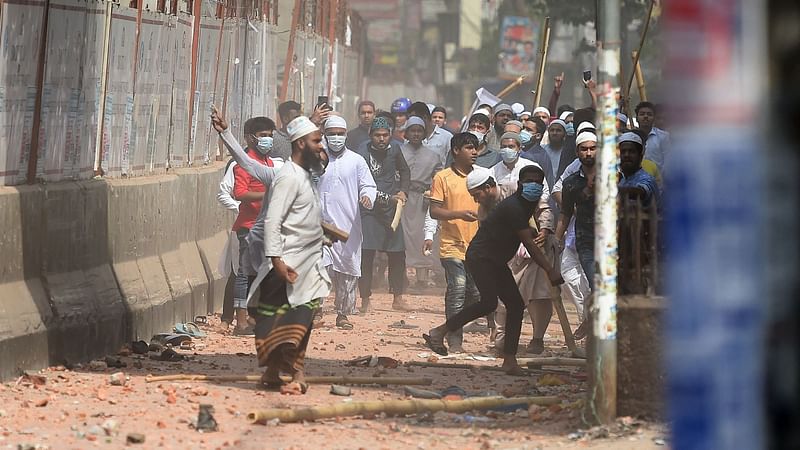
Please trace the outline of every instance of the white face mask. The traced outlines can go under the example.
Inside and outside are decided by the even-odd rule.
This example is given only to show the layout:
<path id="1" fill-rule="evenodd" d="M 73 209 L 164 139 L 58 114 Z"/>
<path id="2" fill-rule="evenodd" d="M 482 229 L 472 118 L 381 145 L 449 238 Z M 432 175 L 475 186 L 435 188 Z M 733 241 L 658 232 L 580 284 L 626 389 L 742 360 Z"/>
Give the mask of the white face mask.
<path id="1" fill-rule="evenodd" d="M 257 137 L 257 149 L 261 154 L 266 155 L 270 152 L 273 146 L 273 137 L 265 136 L 267 137 Z"/>
<path id="2" fill-rule="evenodd" d="M 472 134 L 478 139 L 480 145 L 481 144 L 484 142 L 485 134 L 481 132 L 472 130 L 474 131 L 468 131 Z"/>
<path id="3" fill-rule="evenodd" d="M 345 146 L 346 136 L 342 135 L 326 135 L 326 139 L 328 144 L 328 148 L 334 153 L 339 153 L 343 151 Z"/>
<path id="4" fill-rule="evenodd" d="M 519 153 L 516 149 L 509 147 L 504 147 L 500 149 L 500 155 L 504 163 L 509 164 L 514 163 L 518 158 Z"/>

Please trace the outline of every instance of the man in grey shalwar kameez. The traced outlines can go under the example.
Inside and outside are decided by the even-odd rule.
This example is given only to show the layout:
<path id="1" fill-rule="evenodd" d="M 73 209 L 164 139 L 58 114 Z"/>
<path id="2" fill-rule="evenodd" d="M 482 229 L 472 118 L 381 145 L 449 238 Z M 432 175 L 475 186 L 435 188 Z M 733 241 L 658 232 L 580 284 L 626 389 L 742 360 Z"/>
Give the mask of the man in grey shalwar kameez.
<path id="1" fill-rule="evenodd" d="M 416 269 L 416 279 L 418 287 L 427 287 L 429 269 L 436 267 L 436 258 L 432 253 L 427 255 L 423 254 L 425 218 L 429 207 L 429 203 L 424 194 L 429 193 L 434 174 L 443 168 L 440 155 L 423 144 L 426 129 L 424 120 L 416 116 L 412 116 L 407 120 L 405 136 L 409 140 L 401 146 L 401 150 L 410 170 L 410 184 L 408 198 L 401 217 L 403 228 L 406 253 L 406 266 Z"/>

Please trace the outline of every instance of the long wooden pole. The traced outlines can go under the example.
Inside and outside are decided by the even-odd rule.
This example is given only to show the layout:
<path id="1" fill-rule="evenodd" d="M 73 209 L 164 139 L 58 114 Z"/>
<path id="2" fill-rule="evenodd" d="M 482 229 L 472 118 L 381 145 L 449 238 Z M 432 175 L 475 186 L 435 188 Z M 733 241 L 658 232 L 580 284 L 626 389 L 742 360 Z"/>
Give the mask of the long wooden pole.
<path id="1" fill-rule="evenodd" d="M 285 102 L 287 98 L 289 77 L 291 73 L 294 50 L 295 37 L 299 19 L 300 11 L 300 0 L 295 0 L 292 16 L 292 23 L 289 32 L 289 39 L 286 56 L 280 96 L 280 103 Z"/>
<path id="2" fill-rule="evenodd" d="M 306 382 L 310 384 L 334 384 L 367 385 L 413 385 L 428 386 L 432 384 L 432 380 L 427 378 L 380 377 L 361 377 L 339 376 L 319 376 L 315 377 L 307 377 Z M 193 381 L 216 382 L 261 382 L 261 375 L 214 375 L 192 374 L 174 374 L 176 375 L 153 376 L 149 375 L 144 378 L 147 383 L 170 381 Z M 287 382 L 291 379 L 287 377 L 282 379 Z"/>
<path id="3" fill-rule="evenodd" d="M 549 47 L 550 31 L 550 17 L 546 17 L 544 25 L 539 55 L 540 56 L 539 63 L 538 79 L 534 96 L 534 102 L 533 106 L 534 108 L 539 106 L 541 99 L 541 92 L 543 84 L 548 47 Z"/>
<path id="4" fill-rule="evenodd" d="M 546 406 L 560 403 L 560 399 L 556 397 L 518 397 L 514 398 L 492 397 L 479 397 L 462 400 L 395 400 L 345 403 L 317 407 L 294 409 L 270 409 L 251 412 L 247 417 L 252 423 L 265 424 L 271 420 L 277 419 L 281 422 L 288 423 L 330 418 L 364 415 L 377 415 L 383 413 L 393 416 L 442 411 L 457 413 L 522 404 L 533 404 Z"/>
<path id="5" fill-rule="evenodd" d="M 50 0 L 45 0 L 43 7 L 41 31 L 38 53 L 38 59 L 36 77 L 35 81 L 36 87 L 30 146 L 30 151 L 26 176 L 26 180 L 28 184 L 34 184 L 36 180 L 36 175 L 39 151 L 41 130 L 41 115 L 44 77 L 46 60 L 47 44 L 50 13 Z"/>
<path id="6" fill-rule="evenodd" d="M 527 75 L 521 75 L 497 94 L 497 98 L 502 98 L 522 84 L 527 77 Z"/>
<path id="7" fill-rule="evenodd" d="M 637 58 L 638 52 L 634 51 L 632 53 L 632 58 L 634 61 L 634 68 L 640 99 L 642 101 L 647 101 L 647 95 L 645 82 L 642 71 L 640 62 Z"/>
<path id="8" fill-rule="evenodd" d="M 639 61 L 641 53 L 650 25 L 655 4 L 655 0 L 651 0 L 650 6 L 643 31 L 641 36 L 639 45 L 634 57 L 633 67 L 631 75 L 627 80 L 627 85 L 624 97 L 626 109 L 630 117 L 630 91 L 632 87 L 633 79 L 635 77 L 636 67 L 639 66 Z"/>
<path id="9" fill-rule="evenodd" d="M 338 0 L 330 0 L 329 23 L 328 21 L 329 28 L 329 32 L 328 36 L 329 40 L 328 69 L 327 83 L 329 102 L 329 106 L 332 106 L 333 102 L 332 95 L 333 97 L 333 69 L 336 34 L 336 22 L 338 7 Z"/>

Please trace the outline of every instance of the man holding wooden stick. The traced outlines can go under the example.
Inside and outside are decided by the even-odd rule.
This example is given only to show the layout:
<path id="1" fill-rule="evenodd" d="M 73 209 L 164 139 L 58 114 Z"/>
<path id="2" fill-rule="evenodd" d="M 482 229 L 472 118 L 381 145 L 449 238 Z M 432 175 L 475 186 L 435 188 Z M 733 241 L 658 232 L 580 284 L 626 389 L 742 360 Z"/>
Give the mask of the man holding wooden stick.
<path id="1" fill-rule="evenodd" d="M 372 288 L 375 255 L 378 250 L 388 254 L 389 284 L 394 297 L 393 308 L 400 310 L 409 309 L 403 300 L 406 270 L 404 236 L 402 224 L 392 226 L 398 211 L 406 201 L 410 185 L 410 171 L 400 147 L 391 144 L 391 126 L 385 117 L 377 117 L 372 122 L 369 139 L 356 151 L 367 163 L 377 187 L 376 199 L 372 209 L 361 208 L 363 238 L 361 268 L 361 277 L 359 281 L 359 289 L 362 300 L 362 311 L 368 311 Z"/>

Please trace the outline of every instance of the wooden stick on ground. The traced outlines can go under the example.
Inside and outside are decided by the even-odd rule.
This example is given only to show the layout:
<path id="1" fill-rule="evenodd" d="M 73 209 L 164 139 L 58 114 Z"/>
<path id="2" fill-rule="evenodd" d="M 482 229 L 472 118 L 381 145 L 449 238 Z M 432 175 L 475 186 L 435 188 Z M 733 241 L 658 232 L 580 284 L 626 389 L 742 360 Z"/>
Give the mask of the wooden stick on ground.
<path id="1" fill-rule="evenodd" d="M 586 365 L 586 359 L 576 358 L 548 357 L 541 357 L 537 358 L 518 358 L 518 364 L 527 364 L 528 367 L 555 366 L 569 366 L 582 367 Z"/>
<path id="2" fill-rule="evenodd" d="M 556 397 L 520 397 L 514 398 L 492 397 L 486 397 L 452 401 L 444 400 L 396 400 L 344 403 L 332 405 L 297 409 L 270 409 L 252 412 L 246 417 L 253 423 L 266 424 L 269 420 L 278 419 L 284 423 L 314 420 L 319 419 L 365 415 L 375 415 L 383 413 L 390 415 L 404 415 L 428 412 L 446 411 L 456 413 L 520 404 L 554 405 L 561 401 Z"/>
<path id="3" fill-rule="evenodd" d="M 499 366 L 489 366 L 468 364 L 450 363 L 431 362 L 425 361 L 413 361 L 404 363 L 405 366 L 412 366 L 434 368 L 459 369 L 476 370 L 482 370 L 500 372 L 505 372 L 505 369 Z"/>
<path id="4" fill-rule="evenodd" d="M 428 386 L 432 384 L 432 379 L 422 378 L 382 377 L 360 377 L 338 376 L 314 376 L 305 378 L 309 384 L 376 385 L 417 385 Z M 260 382 L 262 375 L 218 375 L 186 374 L 178 374 L 174 375 L 156 376 L 147 375 L 144 380 L 148 383 L 167 381 L 196 381 L 219 382 Z M 290 377 L 281 377 L 285 382 L 291 381 Z"/>

